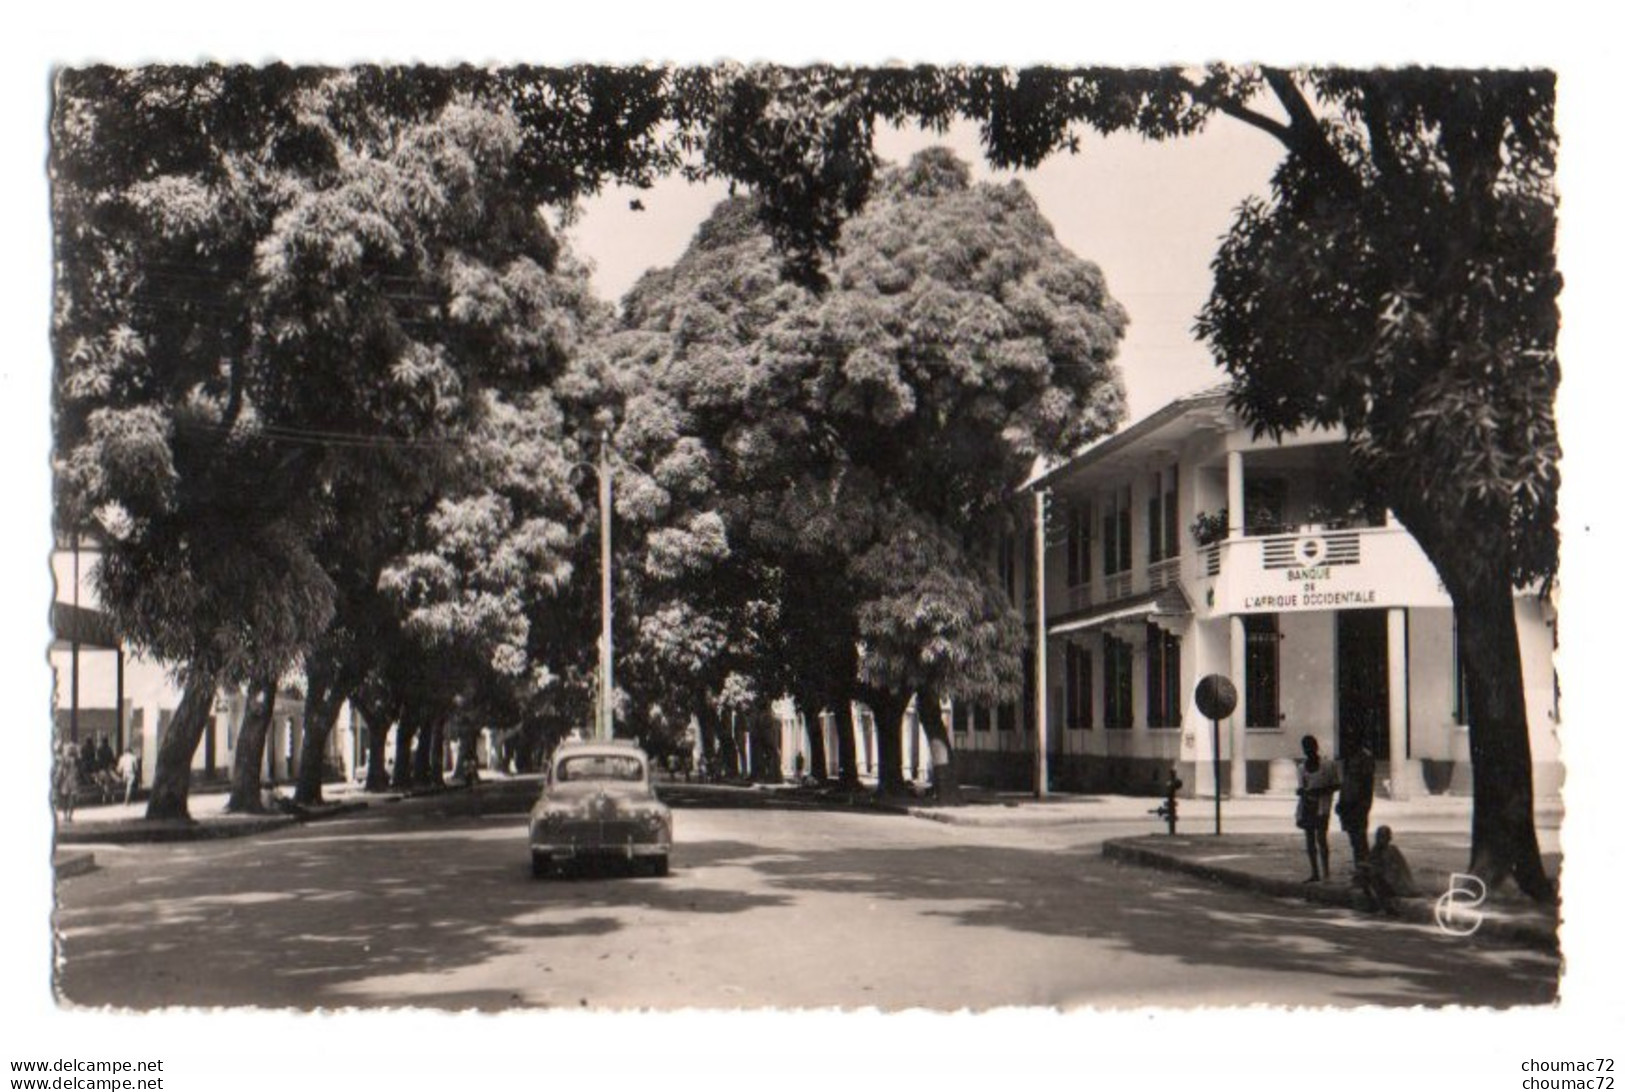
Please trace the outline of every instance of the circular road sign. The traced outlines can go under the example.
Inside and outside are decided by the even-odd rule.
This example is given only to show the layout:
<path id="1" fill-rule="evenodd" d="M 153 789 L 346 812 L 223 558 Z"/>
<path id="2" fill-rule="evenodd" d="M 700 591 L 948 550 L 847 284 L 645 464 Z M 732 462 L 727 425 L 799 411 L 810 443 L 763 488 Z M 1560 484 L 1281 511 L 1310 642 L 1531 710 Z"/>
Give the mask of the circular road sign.
<path id="1" fill-rule="evenodd" d="M 1235 687 L 1227 677 L 1217 674 L 1210 674 L 1202 678 L 1197 684 L 1195 692 L 1195 700 L 1199 711 L 1207 718 L 1217 720 L 1230 716 L 1237 704 L 1237 693 Z"/>

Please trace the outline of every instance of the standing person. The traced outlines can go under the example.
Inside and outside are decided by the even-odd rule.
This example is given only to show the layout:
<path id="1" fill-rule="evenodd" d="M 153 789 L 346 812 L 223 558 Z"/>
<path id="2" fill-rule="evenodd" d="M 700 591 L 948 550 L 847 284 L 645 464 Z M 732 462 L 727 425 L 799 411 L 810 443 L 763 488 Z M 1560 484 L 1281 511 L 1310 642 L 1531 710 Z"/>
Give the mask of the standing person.
<path id="1" fill-rule="evenodd" d="M 65 822 L 72 822 L 75 805 L 80 768 L 80 757 L 78 748 L 71 741 L 60 746 L 56 763 L 54 788 L 58 807 L 62 811 Z"/>
<path id="2" fill-rule="evenodd" d="M 1313 883 L 1330 876 L 1328 834 L 1333 798 L 1338 786 L 1338 774 L 1335 764 L 1325 761 L 1320 754 L 1318 741 L 1313 735 L 1305 735 L 1300 742 L 1305 757 L 1298 764 L 1298 805 L 1296 815 L 1297 826 L 1304 831 L 1306 848 L 1312 873 L 1304 882 Z"/>
<path id="3" fill-rule="evenodd" d="M 1341 763 L 1342 771 L 1336 812 L 1343 830 L 1349 837 L 1356 871 L 1365 866 L 1369 857 L 1368 826 L 1374 791 L 1375 757 L 1369 742 L 1362 740 Z"/>
<path id="4" fill-rule="evenodd" d="M 97 769 L 95 748 L 92 741 L 87 739 L 82 746 L 76 742 L 70 744 L 76 759 L 76 764 L 79 775 L 81 781 L 88 782 L 93 781 Z"/>
<path id="5" fill-rule="evenodd" d="M 123 802 L 127 805 L 132 801 L 139 777 L 139 764 L 132 747 L 127 746 L 119 758 L 117 764 L 117 772 L 124 788 Z"/>
<path id="6" fill-rule="evenodd" d="M 96 762 L 98 770 L 113 771 L 116 765 L 116 759 L 106 735 L 104 734 L 98 737 L 96 753 Z"/>

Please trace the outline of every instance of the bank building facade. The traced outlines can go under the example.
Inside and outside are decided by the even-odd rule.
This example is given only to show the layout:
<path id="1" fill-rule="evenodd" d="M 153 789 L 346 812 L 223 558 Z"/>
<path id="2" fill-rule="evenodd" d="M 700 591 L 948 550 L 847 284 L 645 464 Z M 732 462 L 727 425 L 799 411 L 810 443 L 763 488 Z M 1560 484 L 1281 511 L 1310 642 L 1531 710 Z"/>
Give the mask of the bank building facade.
<path id="1" fill-rule="evenodd" d="M 1226 387 L 1181 398 L 1050 470 L 1032 484 L 1043 496 L 1043 580 L 1035 579 L 1036 499 L 1023 496 L 1028 531 L 1006 535 L 994 559 L 1007 592 L 1024 610 L 1036 645 L 1039 586 L 1043 587 L 1044 672 L 1029 652 L 1023 700 L 1001 706 L 954 705 L 950 721 L 963 780 L 1012 788 L 1032 786 L 1039 678 L 1043 678 L 1049 787 L 1062 791 L 1160 792 L 1173 769 L 1188 794 L 1211 796 L 1216 780 L 1229 794 L 1293 792 L 1300 737 L 1314 734 L 1324 753 L 1340 758 L 1363 740 L 1376 752 L 1379 790 L 1393 798 L 1471 791 L 1466 697 L 1451 601 L 1424 552 L 1390 513 L 1362 507 L 1342 434 L 1320 430 L 1256 438 L 1228 406 Z M 1560 788 L 1558 683 L 1553 664 L 1558 631 L 1551 589 L 1529 589 L 1515 593 L 1536 796 L 1554 796 Z M 1194 704 L 1195 682 L 1210 673 L 1226 676 L 1238 691 L 1236 709 L 1216 733 Z"/>

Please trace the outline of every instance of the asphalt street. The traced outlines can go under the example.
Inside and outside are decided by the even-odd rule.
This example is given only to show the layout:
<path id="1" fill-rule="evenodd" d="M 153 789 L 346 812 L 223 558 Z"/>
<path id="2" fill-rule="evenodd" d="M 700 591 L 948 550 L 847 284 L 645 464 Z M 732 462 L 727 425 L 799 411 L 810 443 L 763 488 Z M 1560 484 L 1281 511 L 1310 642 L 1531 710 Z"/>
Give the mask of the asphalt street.
<path id="1" fill-rule="evenodd" d="M 494 1010 L 522 1007 L 709 1009 L 809 1007 L 958 1010 L 1012 1006 L 1105 1007 L 1235 1005 L 1509 1006 L 1550 1003 L 1557 988 L 1558 960 L 1534 951 L 1249 893 L 1102 859 L 1100 840 L 1146 829 L 1122 820 L 1022 828 L 930 822 L 916 816 L 837 811 L 679 808 L 672 875 L 661 879 L 604 872 L 538 881 L 530 877 L 522 814 L 478 812 L 480 801 L 465 795 L 401 802 L 248 839 L 96 847 L 97 870 L 61 882 L 56 923 L 60 948 L 59 995 L 71 1005 L 147 1008 L 175 1005 L 313 1009 L 386 1006 Z"/>

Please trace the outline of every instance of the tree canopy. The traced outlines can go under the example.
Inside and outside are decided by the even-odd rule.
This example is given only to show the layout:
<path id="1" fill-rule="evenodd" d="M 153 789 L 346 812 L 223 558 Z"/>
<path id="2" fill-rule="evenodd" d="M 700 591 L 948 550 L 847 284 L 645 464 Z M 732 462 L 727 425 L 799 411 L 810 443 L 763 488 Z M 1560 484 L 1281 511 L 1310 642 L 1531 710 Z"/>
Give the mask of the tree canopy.
<path id="1" fill-rule="evenodd" d="M 1127 317 L 1107 293 L 1099 269 L 1062 249 L 1021 185 L 973 184 L 967 166 L 938 149 L 879 175 L 868 205 L 846 224 L 821 291 L 791 279 L 751 200 L 737 199 L 719 206 L 675 267 L 647 275 L 627 297 L 615 359 L 637 381 L 620 438 L 652 472 L 626 489 L 669 515 L 645 543 L 643 570 L 676 601 L 642 615 L 662 627 L 679 618 L 732 635 L 733 663 L 712 665 L 719 679 L 731 667 L 821 701 L 850 694 L 859 680 L 905 695 L 928 683 L 965 698 L 1009 697 L 1019 687 L 1022 628 L 985 562 L 986 544 L 1002 528 L 1009 499 L 1040 456 L 1057 457 L 1116 424 L 1123 395 L 1113 360 Z M 806 587 L 839 592 L 814 606 L 799 599 Z M 789 646 L 818 649 L 817 658 L 779 651 Z M 740 648 L 754 651 L 757 668 L 739 664 Z M 673 642 L 685 658 L 703 644 Z"/>
<path id="2" fill-rule="evenodd" d="M 602 89 L 615 78 L 579 72 L 512 83 L 476 71 L 157 68 L 68 70 L 58 76 L 52 164 L 59 264 L 56 325 L 59 516 L 69 528 L 95 527 L 107 545 L 97 576 L 103 601 L 136 646 L 178 665 L 202 688 L 286 669 L 321 636 L 333 612 L 334 586 L 315 550 L 334 520 L 399 522 L 404 509 L 453 491 L 468 440 L 495 409 L 556 383 L 596 311 L 544 219 L 542 203 L 642 161 L 616 112 L 601 116 L 613 156 L 575 159 L 564 174 L 536 169 L 536 142 L 552 116 L 623 98 Z M 507 553 L 545 571 L 559 531 L 533 522 L 556 512 L 529 511 L 503 530 Z M 498 519 L 505 496 L 446 497 L 431 528 L 452 552 L 460 521 L 480 509 Z M 161 761 L 165 792 L 155 794 L 150 812 L 184 814 L 187 752 Z M 477 591 L 440 588 L 439 612 L 414 601 L 425 628 L 481 601 Z M 561 443 L 558 420 L 539 410 L 527 428 Z M 511 660 L 516 642 L 498 643 L 490 658 Z M 338 512 L 333 503 L 363 496 L 366 504 Z"/>

